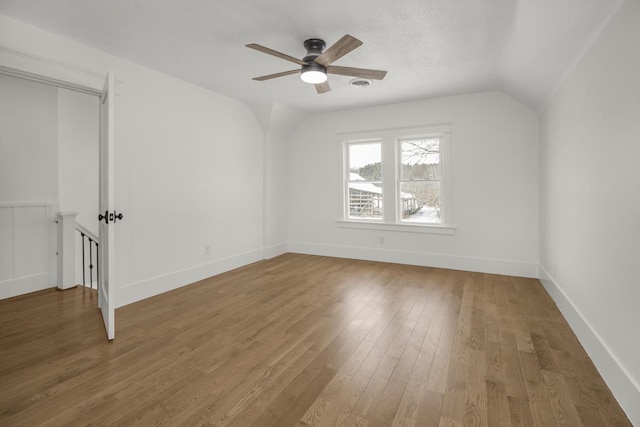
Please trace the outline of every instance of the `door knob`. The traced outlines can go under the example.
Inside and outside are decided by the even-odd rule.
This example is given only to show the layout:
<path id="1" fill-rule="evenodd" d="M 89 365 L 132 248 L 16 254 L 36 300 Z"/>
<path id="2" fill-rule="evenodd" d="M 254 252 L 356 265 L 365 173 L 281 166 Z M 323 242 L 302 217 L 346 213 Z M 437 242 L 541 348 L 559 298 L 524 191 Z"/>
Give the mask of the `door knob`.
<path id="1" fill-rule="evenodd" d="M 105 211 L 105 215 L 99 214 L 98 218 L 100 222 L 101 221 L 104 220 L 107 225 L 109 221 L 108 215 L 108 211 Z"/>

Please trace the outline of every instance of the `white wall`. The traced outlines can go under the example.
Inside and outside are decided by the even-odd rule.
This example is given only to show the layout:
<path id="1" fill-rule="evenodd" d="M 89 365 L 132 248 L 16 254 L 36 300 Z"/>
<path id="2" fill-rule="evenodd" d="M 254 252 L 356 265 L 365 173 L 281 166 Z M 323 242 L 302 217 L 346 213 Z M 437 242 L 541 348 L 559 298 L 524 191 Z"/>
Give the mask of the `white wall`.
<path id="1" fill-rule="evenodd" d="M 77 221 L 95 234 L 98 234 L 98 172 L 99 114 L 99 97 L 63 89 L 58 89 L 58 101 L 57 105 L 59 165 L 58 169 L 59 209 L 63 211 L 78 211 Z"/>
<path id="2" fill-rule="evenodd" d="M 119 280 L 131 300 L 171 288 L 178 283 L 185 284 L 262 258 L 263 220 L 263 131 L 253 115 L 243 104 L 149 70 L 129 71 L 123 68 L 118 75 L 124 80 L 123 96 L 116 99 L 116 208 L 124 213 L 125 219 L 117 224 L 118 257 Z M 205 255 L 205 246 L 210 246 L 210 255 Z M 135 286 L 145 291 L 137 292 Z"/>
<path id="3" fill-rule="evenodd" d="M 0 202 L 29 202 L 56 201 L 58 197 L 57 175 L 58 171 L 57 136 L 57 88 L 9 76 L 0 75 L 0 168 Z"/>
<path id="4" fill-rule="evenodd" d="M 26 58 L 34 58 L 33 62 L 62 75 L 76 76 L 95 87 L 96 76 L 104 76 L 109 69 L 113 70 L 117 81 L 115 104 L 115 209 L 124 214 L 124 220 L 116 224 L 116 301 L 119 306 L 261 259 L 263 236 L 263 131 L 252 112 L 242 103 L 124 60 L 89 48 L 11 19 L 0 17 L 0 34 L 7 49 L 0 52 L 0 64 L 15 66 Z M 11 50 L 21 52 L 20 56 L 11 55 Z M 205 246 L 209 246 L 210 253 L 205 256 Z"/>
<path id="5" fill-rule="evenodd" d="M 314 115 L 306 118 L 292 134 L 289 146 L 289 237 L 290 251 L 436 266 L 450 268 L 537 277 L 538 253 L 538 122 L 536 112 L 498 91 L 473 94 Z M 336 227 L 339 211 L 341 179 L 337 133 L 430 125 L 451 123 L 452 213 L 457 228 L 455 236 L 398 232 L 345 229 Z M 378 244 L 380 235 L 384 237 L 384 245 Z"/>
<path id="6" fill-rule="evenodd" d="M 287 230 L 288 226 L 287 205 L 288 195 L 287 191 L 288 181 L 288 141 L 293 128 L 298 124 L 303 116 L 300 112 L 280 104 L 276 103 L 271 107 L 269 118 L 266 123 L 265 142 L 265 259 L 287 252 Z"/>
<path id="7" fill-rule="evenodd" d="M 57 90 L 53 87 L 16 78 L 0 75 L 0 299 L 43 289 L 54 285 L 55 275 L 52 271 L 54 245 L 52 241 L 53 233 L 52 211 L 56 210 L 58 194 L 57 177 L 57 118 L 56 114 Z"/>
<path id="8" fill-rule="evenodd" d="M 640 325 L 640 273 L 638 269 L 640 233 L 640 77 L 640 1 L 627 1 L 598 38 L 547 107 L 541 121 L 541 279 L 554 298 L 631 420 L 640 426 L 640 333 L 637 329 Z"/>

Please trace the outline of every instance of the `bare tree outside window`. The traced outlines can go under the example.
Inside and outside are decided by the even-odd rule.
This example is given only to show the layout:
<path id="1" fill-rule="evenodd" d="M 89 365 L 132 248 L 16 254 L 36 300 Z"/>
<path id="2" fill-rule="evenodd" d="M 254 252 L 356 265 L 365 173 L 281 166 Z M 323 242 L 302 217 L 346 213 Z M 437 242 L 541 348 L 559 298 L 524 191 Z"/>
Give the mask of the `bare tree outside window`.
<path id="1" fill-rule="evenodd" d="M 401 211 L 403 221 L 435 223 L 440 223 L 440 202 L 441 176 L 440 153 L 440 138 L 422 138 L 422 139 L 401 140 L 400 149 L 401 166 L 400 171 L 400 183 Z"/>

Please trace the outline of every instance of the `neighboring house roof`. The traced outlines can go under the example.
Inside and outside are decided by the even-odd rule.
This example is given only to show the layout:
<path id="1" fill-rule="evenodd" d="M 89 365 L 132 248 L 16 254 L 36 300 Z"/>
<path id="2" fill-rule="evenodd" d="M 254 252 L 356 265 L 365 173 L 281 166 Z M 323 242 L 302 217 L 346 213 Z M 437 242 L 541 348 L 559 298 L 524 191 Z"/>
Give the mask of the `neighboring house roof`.
<path id="1" fill-rule="evenodd" d="M 363 177 L 355 173 L 350 173 L 349 181 L 350 179 L 349 188 L 350 188 L 365 192 L 377 194 L 382 194 L 382 188 L 379 187 L 369 182 L 365 182 L 359 183 L 352 181 L 365 181 Z M 413 199 L 415 198 L 412 194 L 408 193 L 401 193 L 402 199 Z"/>
<path id="2" fill-rule="evenodd" d="M 364 179 L 359 175 L 355 173 L 350 173 L 349 181 L 351 181 L 349 185 L 350 188 L 355 189 L 366 192 L 378 194 L 382 194 L 382 188 L 379 187 L 369 182 L 355 183 L 352 181 L 364 181 Z"/>

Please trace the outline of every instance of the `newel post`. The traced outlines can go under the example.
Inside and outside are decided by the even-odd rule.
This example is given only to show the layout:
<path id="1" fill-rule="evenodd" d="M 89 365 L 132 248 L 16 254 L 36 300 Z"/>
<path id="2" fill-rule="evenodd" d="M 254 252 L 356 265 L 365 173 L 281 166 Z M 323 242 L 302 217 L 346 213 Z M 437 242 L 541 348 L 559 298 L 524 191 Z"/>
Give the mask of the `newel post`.
<path id="1" fill-rule="evenodd" d="M 75 273 L 75 232 L 77 212 L 58 212 L 56 215 L 58 225 L 57 238 L 58 245 L 57 252 L 57 284 L 59 289 L 67 289 L 76 286 Z"/>

